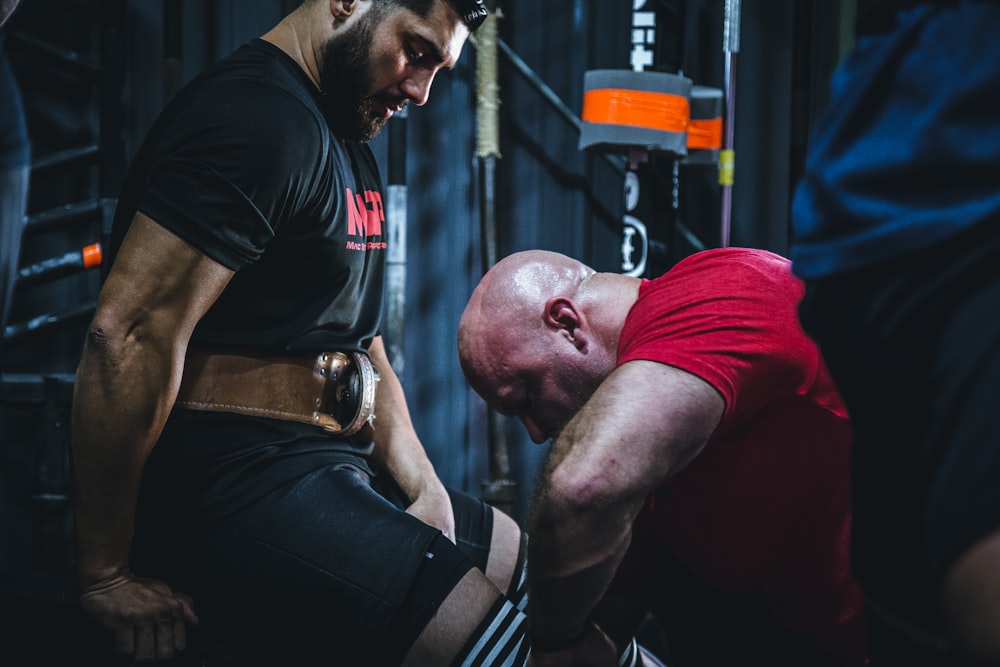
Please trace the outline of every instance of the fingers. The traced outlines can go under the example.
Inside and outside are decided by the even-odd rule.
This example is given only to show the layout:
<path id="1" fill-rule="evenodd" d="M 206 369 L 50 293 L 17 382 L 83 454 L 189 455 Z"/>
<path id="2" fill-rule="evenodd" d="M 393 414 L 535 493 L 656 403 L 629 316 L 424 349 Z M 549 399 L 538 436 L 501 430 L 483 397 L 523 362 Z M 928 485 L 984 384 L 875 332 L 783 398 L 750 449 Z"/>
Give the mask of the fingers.
<path id="1" fill-rule="evenodd" d="M 184 651 L 187 647 L 187 628 L 186 624 L 183 620 L 175 619 L 172 624 L 172 631 L 174 642 L 174 646 L 177 651 Z"/>
<path id="2" fill-rule="evenodd" d="M 150 625 L 144 624 L 134 628 L 135 640 L 135 647 L 133 655 L 136 662 L 150 662 L 156 658 L 156 640 L 154 627 Z M 173 656 L 165 656 L 168 658 Z"/>
<path id="3" fill-rule="evenodd" d="M 170 618 L 159 621 L 156 625 L 155 646 L 155 657 L 159 660 L 164 660 L 172 658 L 176 652 L 183 651 L 186 647 L 186 628 L 183 620 Z"/>
<path id="4" fill-rule="evenodd" d="M 185 594 L 177 592 L 173 595 L 180 601 L 182 608 L 183 620 L 190 625 L 198 625 L 199 621 L 197 616 L 194 610 L 194 606 L 192 598 Z"/>
<path id="5" fill-rule="evenodd" d="M 115 638 L 114 648 L 117 653 L 140 663 L 168 660 L 187 647 L 187 623 L 194 625 L 198 623 L 191 598 L 181 593 L 176 593 L 163 583 L 154 580 L 134 579 L 123 584 L 88 592 L 81 600 L 89 613 L 113 631 Z"/>
<path id="6" fill-rule="evenodd" d="M 130 657 L 138 663 L 167 660 L 174 658 L 176 654 L 187 649 L 187 629 L 182 606 L 178 600 L 174 614 L 162 617 L 151 623 L 145 622 L 123 628 L 116 633 L 115 651 L 122 655 Z"/>
<path id="7" fill-rule="evenodd" d="M 130 626 L 115 629 L 115 634 L 114 651 L 121 656 L 131 656 L 135 655 L 136 640 L 134 628 Z"/>

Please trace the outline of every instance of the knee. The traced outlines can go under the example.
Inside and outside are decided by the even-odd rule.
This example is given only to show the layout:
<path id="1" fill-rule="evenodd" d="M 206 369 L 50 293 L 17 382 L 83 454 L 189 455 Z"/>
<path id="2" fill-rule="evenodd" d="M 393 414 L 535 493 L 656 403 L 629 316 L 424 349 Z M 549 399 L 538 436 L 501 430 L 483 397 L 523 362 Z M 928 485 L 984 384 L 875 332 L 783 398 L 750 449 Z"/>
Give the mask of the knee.
<path id="1" fill-rule="evenodd" d="M 949 569 L 944 577 L 941 594 L 942 605 L 948 625 L 950 638 L 957 651 L 975 664 L 992 665 L 1000 664 L 1000 531 L 997 531 L 962 553 Z"/>

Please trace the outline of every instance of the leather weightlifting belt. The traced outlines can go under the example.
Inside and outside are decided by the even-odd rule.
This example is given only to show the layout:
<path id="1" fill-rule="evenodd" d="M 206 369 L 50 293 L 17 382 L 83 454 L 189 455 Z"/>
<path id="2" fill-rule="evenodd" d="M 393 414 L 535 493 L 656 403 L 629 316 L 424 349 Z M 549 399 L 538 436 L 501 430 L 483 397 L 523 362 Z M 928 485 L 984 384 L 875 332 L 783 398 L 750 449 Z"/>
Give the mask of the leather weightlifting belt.
<path id="1" fill-rule="evenodd" d="M 295 421 L 315 425 L 341 437 L 358 436 L 370 437 L 374 411 L 376 388 L 379 376 L 368 356 L 362 353 L 327 352 L 301 357 L 258 356 L 189 350 L 176 405 L 191 410 L 226 412 Z"/>

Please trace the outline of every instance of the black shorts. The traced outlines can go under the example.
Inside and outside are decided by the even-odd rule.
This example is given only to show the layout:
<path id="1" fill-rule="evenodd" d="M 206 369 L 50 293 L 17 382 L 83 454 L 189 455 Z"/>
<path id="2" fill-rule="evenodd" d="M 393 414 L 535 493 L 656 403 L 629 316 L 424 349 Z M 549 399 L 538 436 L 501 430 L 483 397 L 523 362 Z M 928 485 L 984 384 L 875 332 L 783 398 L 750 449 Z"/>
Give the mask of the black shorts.
<path id="1" fill-rule="evenodd" d="M 168 502 L 144 502 L 139 516 L 133 566 L 138 574 L 154 576 L 191 595 L 200 618 L 199 631 L 236 646 L 244 663 L 252 656 L 254 664 L 397 665 L 456 582 L 473 567 L 485 569 L 492 534 L 493 510 L 479 500 L 452 491 L 458 546 L 452 544 L 437 531 L 404 512 L 406 503 L 390 479 L 374 475 L 365 458 L 342 453 L 339 460 L 285 484 L 219 521 L 199 527 L 197 520 L 177 520 L 195 508 L 179 506 L 173 517 Z"/>
<path id="2" fill-rule="evenodd" d="M 805 329 L 819 344 L 851 416 L 855 436 L 853 452 L 854 515 L 853 566 L 860 582 L 872 599 L 915 624 L 940 633 L 943 627 L 937 600 L 940 581 L 946 569 L 966 548 L 1000 527 L 1000 410 L 997 405 L 1000 365 L 1000 221 L 990 221 L 932 248 L 870 269 L 809 283 L 799 312 Z"/>

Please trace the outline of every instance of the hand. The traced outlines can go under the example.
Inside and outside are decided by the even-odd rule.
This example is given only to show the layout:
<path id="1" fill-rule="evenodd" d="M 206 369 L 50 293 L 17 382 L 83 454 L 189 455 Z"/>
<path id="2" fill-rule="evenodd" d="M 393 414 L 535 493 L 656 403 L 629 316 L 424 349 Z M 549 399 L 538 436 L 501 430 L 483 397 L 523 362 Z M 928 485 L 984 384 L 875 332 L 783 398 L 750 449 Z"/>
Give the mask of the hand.
<path id="1" fill-rule="evenodd" d="M 171 659 L 187 645 L 187 625 L 197 625 L 198 619 L 194 612 L 191 597 L 173 591 L 165 584 L 156 580 L 138 578 L 127 571 L 112 579 L 89 586 L 81 592 L 80 603 L 85 612 L 115 634 L 114 650 L 119 654 L 132 657 L 135 662 L 142 662 Z"/>
<path id="2" fill-rule="evenodd" d="M 594 623 L 590 623 L 587 631 L 578 643 L 573 646 L 559 651 L 549 652 L 531 652 L 526 667 L 618 667 L 618 652 L 613 641 Z"/>
<path id="3" fill-rule="evenodd" d="M 427 524 L 441 531 L 446 538 L 455 543 L 455 523 L 453 509 L 449 495 L 441 483 L 435 479 L 436 483 L 429 485 L 416 497 L 406 511 Z"/>

